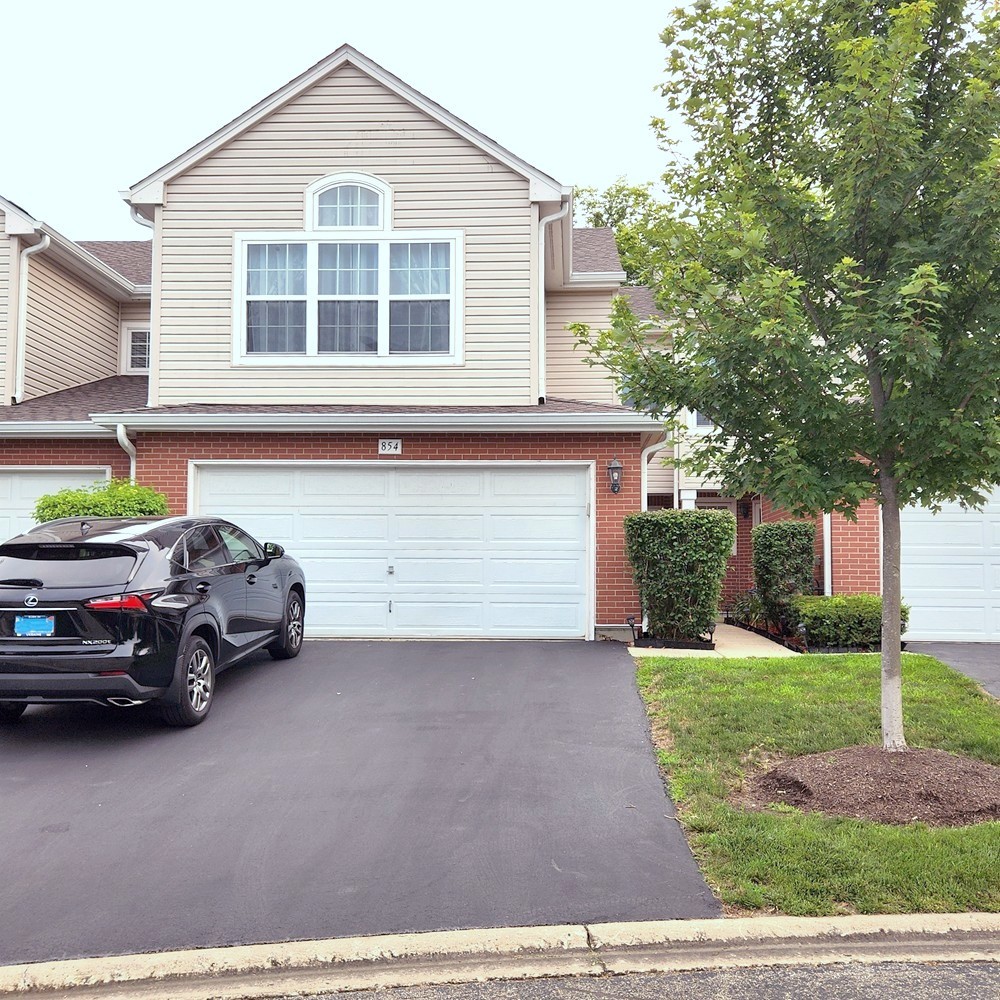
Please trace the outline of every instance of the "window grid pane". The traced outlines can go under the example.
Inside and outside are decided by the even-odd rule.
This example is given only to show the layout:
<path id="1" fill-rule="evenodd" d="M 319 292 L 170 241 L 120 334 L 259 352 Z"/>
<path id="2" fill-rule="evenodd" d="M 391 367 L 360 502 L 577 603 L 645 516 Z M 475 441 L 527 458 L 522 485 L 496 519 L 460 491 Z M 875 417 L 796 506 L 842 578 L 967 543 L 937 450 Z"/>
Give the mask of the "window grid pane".
<path id="1" fill-rule="evenodd" d="M 450 305 L 449 301 L 416 300 L 412 301 L 401 300 L 390 302 L 390 325 L 389 354 L 422 353 L 447 353 L 450 349 Z"/>
<path id="2" fill-rule="evenodd" d="M 446 243 L 393 243 L 390 248 L 390 295 L 450 295 L 450 246 Z"/>
<path id="3" fill-rule="evenodd" d="M 319 294 L 343 296 L 350 295 L 374 296 L 378 294 L 378 246 L 374 244 L 320 244 L 319 249 Z"/>
<path id="4" fill-rule="evenodd" d="M 247 302 L 247 353 L 305 354 L 306 338 L 306 303 L 302 301 L 259 300 Z"/>
<path id="5" fill-rule="evenodd" d="M 375 227 L 379 226 L 379 196 L 377 192 L 356 184 L 343 184 L 324 191 L 318 198 L 318 224 L 323 227 L 354 227 L 358 226 Z"/>
<path id="6" fill-rule="evenodd" d="M 255 244 L 248 247 L 247 270 L 247 294 L 253 296 L 269 296 L 302 295 L 306 294 L 306 244 Z"/>
<path id="7" fill-rule="evenodd" d="M 354 301 L 321 301 L 318 305 L 319 342 L 319 353 L 376 353 L 378 345 L 378 305 L 376 301 Z"/>
<path id="8" fill-rule="evenodd" d="M 129 333 L 129 349 L 128 368 L 132 370 L 148 370 L 150 358 L 150 332 L 134 330 Z"/>

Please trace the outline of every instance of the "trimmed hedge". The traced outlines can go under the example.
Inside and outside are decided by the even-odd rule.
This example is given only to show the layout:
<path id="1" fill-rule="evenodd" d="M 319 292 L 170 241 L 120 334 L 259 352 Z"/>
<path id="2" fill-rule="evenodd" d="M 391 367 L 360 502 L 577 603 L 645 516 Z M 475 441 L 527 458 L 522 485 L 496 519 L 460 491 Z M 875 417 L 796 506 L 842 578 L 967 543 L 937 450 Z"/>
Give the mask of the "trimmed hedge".
<path id="1" fill-rule="evenodd" d="M 736 523 L 732 513 L 715 510 L 668 510 L 630 514 L 624 518 L 626 549 L 651 635 L 660 639 L 696 641 L 707 632 L 716 619 L 722 582 L 735 539 Z"/>
<path id="2" fill-rule="evenodd" d="M 805 627 L 805 638 L 809 648 L 848 647 L 879 648 L 881 643 L 882 599 L 880 595 L 864 594 L 827 596 L 800 596 L 794 600 L 794 607 L 799 623 Z M 901 618 L 904 632 L 909 618 L 909 607 L 903 604 Z"/>
<path id="3" fill-rule="evenodd" d="M 127 479 L 112 479 L 87 488 L 65 489 L 40 497 L 32 514 L 38 523 L 68 517 L 126 517 L 161 516 L 169 513 L 167 497 L 151 488 L 138 485 Z"/>
<path id="4" fill-rule="evenodd" d="M 761 524 L 752 530 L 753 568 L 757 595 L 761 602 L 768 622 L 784 631 L 795 627 L 793 599 L 796 595 L 812 593 L 813 583 L 815 525 L 809 521 L 785 520 Z"/>

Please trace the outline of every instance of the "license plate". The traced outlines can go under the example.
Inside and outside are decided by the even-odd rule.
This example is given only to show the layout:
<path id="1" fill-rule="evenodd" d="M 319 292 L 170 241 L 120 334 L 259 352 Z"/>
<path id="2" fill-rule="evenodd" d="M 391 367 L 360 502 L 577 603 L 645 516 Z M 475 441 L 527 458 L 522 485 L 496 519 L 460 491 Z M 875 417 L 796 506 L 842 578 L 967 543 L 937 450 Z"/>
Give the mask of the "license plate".
<path id="1" fill-rule="evenodd" d="M 55 616 L 23 615 L 16 615 L 14 625 L 14 635 L 20 637 L 50 637 L 54 635 L 55 627 Z"/>

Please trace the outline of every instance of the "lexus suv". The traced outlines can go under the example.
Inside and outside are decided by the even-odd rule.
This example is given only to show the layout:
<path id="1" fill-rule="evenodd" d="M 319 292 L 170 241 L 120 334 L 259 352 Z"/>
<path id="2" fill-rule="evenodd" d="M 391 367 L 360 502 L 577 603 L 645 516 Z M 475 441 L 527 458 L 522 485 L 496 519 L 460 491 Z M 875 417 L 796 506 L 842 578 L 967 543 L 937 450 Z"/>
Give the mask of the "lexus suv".
<path id="1" fill-rule="evenodd" d="M 212 706 L 217 672 L 264 648 L 276 659 L 294 658 L 302 648 L 306 586 L 300 565 L 277 544 L 260 544 L 239 528 L 223 520 L 206 517 L 70 519 L 47 522 L 0 545 L 0 724 L 18 719 L 30 703 L 94 702 L 123 707 L 155 702 L 166 724 L 191 727 L 203 721 Z"/>

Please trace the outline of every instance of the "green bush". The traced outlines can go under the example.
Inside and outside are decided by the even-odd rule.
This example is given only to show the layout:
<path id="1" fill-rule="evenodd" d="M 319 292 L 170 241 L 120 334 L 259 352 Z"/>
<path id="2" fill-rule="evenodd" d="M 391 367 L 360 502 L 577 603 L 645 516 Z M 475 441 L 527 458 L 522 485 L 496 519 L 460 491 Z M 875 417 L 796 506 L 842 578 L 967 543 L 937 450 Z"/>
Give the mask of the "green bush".
<path id="1" fill-rule="evenodd" d="M 882 599 L 880 595 L 866 594 L 828 596 L 799 596 L 794 601 L 794 608 L 800 624 L 804 626 L 807 645 L 811 648 L 834 647 L 860 647 L 871 649 L 880 647 L 881 639 Z M 903 604 L 901 616 L 902 627 L 904 632 L 909 616 L 909 608 Z"/>
<path id="2" fill-rule="evenodd" d="M 752 532 L 753 568 L 757 594 L 761 601 L 768 622 L 780 629 L 794 628 L 793 599 L 796 595 L 812 593 L 813 581 L 815 525 L 806 521 L 784 520 L 757 525 Z"/>
<path id="3" fill-rule="evenodd" d="M 627 552 L 651 635 L 657 638 L 694 641 L 707 632 L 716 619 L 722 582 L 734 542 L 736 529 L 735 518 L 727 511 L 701 510 L 663 510 L 630 514 L 624 520 Z"/>
<path id="4" fill-rule="evenodd" d="M 162 494 L 149 487 L 140 486 L 127 479 L 112 479 L 105 482 L 96 483 L 91 487 L 75 489 L 66 489 L 40 497 L 32 514 L 38 523 L 68 517 L 124 517 L 161 516 L 169 513 L 167 498 Z"/>
<path id="5" fill-rule="evenodd" d="M 740 624 L 763 628 L 766 624 L 766 617 L 762 602 L 754 589 L 740 594 L 733 600 L 728 612 L 729 617 Z"/>

